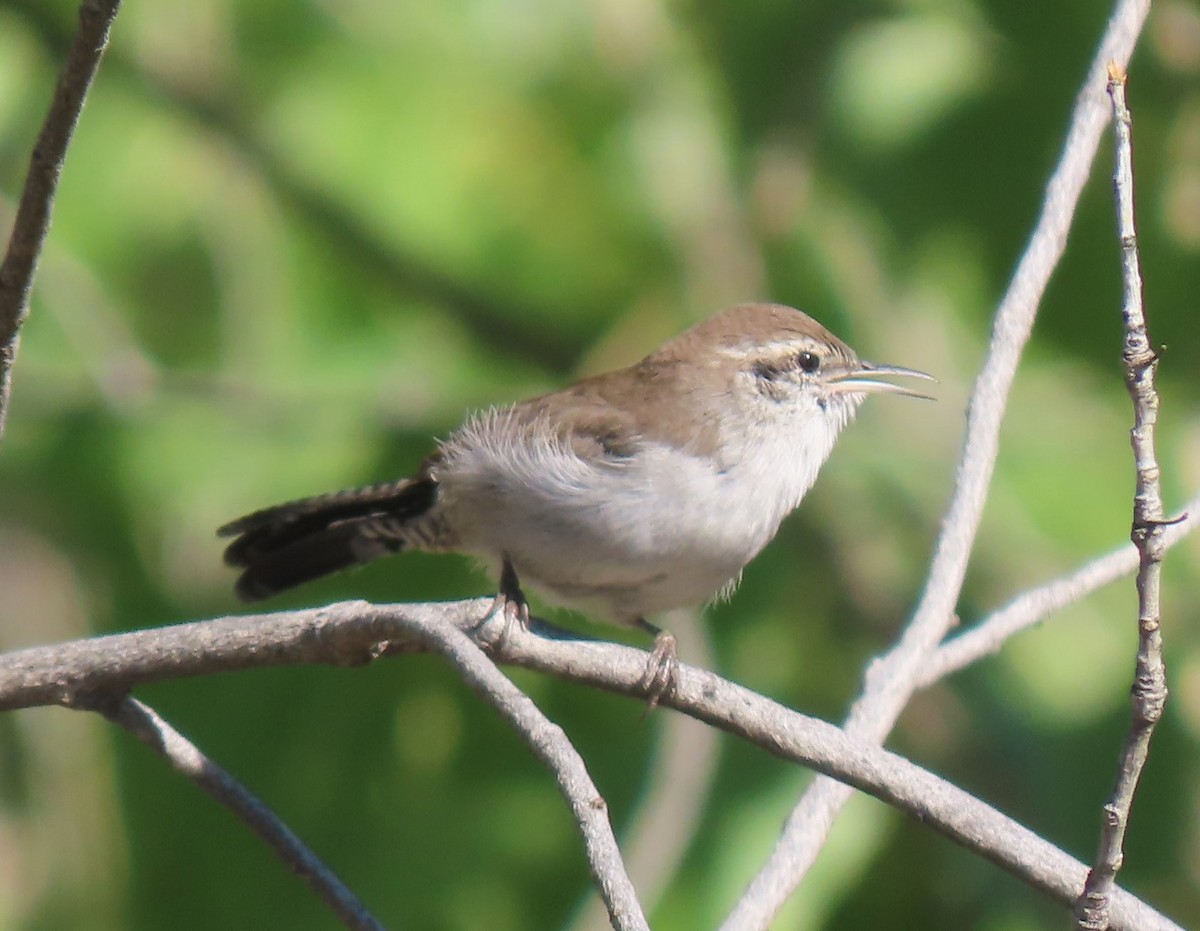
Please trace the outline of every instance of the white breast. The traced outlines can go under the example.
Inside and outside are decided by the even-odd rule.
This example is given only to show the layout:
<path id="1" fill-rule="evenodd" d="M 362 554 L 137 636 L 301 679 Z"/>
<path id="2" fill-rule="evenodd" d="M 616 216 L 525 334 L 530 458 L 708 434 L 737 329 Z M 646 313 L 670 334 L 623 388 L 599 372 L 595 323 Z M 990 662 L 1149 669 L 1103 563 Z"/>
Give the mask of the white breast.
<path id="1" fill-rule="evenodd" d="M 507 553 L 522 580 L 556 603 L 601 612 L 613 619 L 628 622 L 669 609 L 703 603 L 737 581 L 744 566 L 773 537 L 781 522 L 810 488 L 842 425 L 822 418 L 803 418 L 805 433 L 769 422 L 740 433 L 741 442 L 726 445 L 720 461 L 688 454 L 659 443 L 645 442 L 629 457 L 581 458 L 546 425 L 514 425 L 511 412 L 501 411 L 482 416 L 455 435 L 443 450 L 438 511 L 456 531 L 463 549 L 495 567 Z"/>

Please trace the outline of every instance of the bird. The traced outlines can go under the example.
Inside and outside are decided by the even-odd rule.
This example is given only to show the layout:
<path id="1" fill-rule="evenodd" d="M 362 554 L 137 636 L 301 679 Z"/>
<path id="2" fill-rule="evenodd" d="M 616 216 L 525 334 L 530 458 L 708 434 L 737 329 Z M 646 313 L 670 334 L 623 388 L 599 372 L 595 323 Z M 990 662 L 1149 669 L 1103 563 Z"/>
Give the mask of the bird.
<path id="1" fill-rule="evenodd" d="M 472 414 L 407 477 L 283 503 L 250 513 L 219 528 L 218 535 L 230 538 L 224 561 L 241 571 L 234 590 L 246 602 L 264 599 L 319 577 L 407 550 L 466 553 L 483 563 L 501 582 L 497 602 L 513 617 L 529 620 L 522 584 L 549 602 L 604 620 L 643 629 L 656 638 L 644 682 L 652 704 L 671 686 L 677 661 L 675 639 L 648 619 L 671 609 L 699 606 L 731 595 L 745 567 L 775 535 L 783 519 L 800 505 L 841 432 L 870 393 L 930 397 L 884 377 L 935 378 L 918 370 L 866 362 L 816 320 L 799 310 L 779 304 L 747 303 L 725 309 L 679 334 L 632 366 L 584 378 L 560 390 Z"/>

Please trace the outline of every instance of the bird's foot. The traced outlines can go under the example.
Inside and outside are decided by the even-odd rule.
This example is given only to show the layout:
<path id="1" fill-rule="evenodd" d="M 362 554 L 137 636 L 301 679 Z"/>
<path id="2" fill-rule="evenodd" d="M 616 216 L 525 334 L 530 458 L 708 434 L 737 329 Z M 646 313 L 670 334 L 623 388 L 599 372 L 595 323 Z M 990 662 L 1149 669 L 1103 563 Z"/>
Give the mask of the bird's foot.
<path id="1" fill-rule="evenodd" d="M 501 620 L 501 626 L 498 634 L 489 640 L 493 646 L 502 646 L 512 634 L 515 625 L 519 625 L 523 630 L 528 630 L 530 619 L 528 603 L 520 587 L 518 578 L 509 559 L 505 557 L 503 563 L 500 579 L 499 589 L 492 604 L 487 613 L 480 621 L 476 628 L 481 628 L 495 619 Z"/>
<path id="2" fill-rule="evenodd" d="M 670 632 L 661 629 L 643 619 L 638 619 L 638 626 L 654 635 L 654 646 L 639 684 L 645 693 L 647 700 L 647 715 L 653 710 L 661 700 L 675 689 L 678 678 L 677 640 Z"/>

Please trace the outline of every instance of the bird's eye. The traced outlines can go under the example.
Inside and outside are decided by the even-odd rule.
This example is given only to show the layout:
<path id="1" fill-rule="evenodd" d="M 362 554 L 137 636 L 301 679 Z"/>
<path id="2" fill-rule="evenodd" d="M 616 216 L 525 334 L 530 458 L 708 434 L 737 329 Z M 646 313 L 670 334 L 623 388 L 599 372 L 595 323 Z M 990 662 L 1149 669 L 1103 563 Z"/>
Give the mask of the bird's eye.
<path id="1" fill-rule="evenodd" d="M 800 353 L 797 358 L 798 367 L 805 373 L 810 374 L 817 372 L 820 367 L 821 361 L 820 357 L 816 353 L 806 351 Z"/>

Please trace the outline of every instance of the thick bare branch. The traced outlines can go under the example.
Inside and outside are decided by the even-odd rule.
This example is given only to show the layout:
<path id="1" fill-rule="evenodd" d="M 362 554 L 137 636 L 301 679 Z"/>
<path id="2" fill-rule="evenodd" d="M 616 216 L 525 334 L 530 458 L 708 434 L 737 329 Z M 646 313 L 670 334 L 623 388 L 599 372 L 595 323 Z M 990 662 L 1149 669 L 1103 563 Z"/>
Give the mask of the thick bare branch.
<path id="1" fill-rule="evenodd" d="M 80 7 L 78 28 L 69 55 L 58 80 L 51 106 L 31 155 L 30 163 L 5 256 L 0 268 L 0 440 L 4 435 L 11 388 L 12 370 L 18 350 L 20 330 L 28 314 L 30 294 L 39 257 L 50 226 L 54 198 L 68 148 L 88 91 L 97 71 L 120 0 L 84 0 Z"/>
<path id="2" fill-rule="evenodd" d="M 0 709 L 59 703 L 72 704 L 80 693 L 127 688 L 142 682 L 267 665 L 362 662 L 378 655 L 434 648 L 446 624 L 487 637 L 479 622 L 492 602 L 479 599 L 460 603 L 376 606 L 358 602 L 293 613 L 227 618 L 28 649 L 0 656 Z M 808 765 L 903 810 L 1065 904 L 1073 902 L 1082 888 L 1086 867 L 970 795 L 871 742 L 852 737 L 832 725 L 805 716 L 706 671 L 681 664 L 676 688 L 662 702 L 747 740 L 784 759 Z M 618 644 L 542 636 L 516 629 L 499 642 L 482 644 L 496 660 L 642 699 L 646 653 Z M 1175 928 L 1171 922 L 1126 893 L 1117 893 L 1112 900 L 1113 927 Z"/>
<path id="3" fill-rule="evenodd" d="M 1123 842 L 1135 791 L 1148 756 L 1149 742 L 1168 698 L 1160 623 L 1160 575 L 1164 551 L 1164 512 L 1155 447 L 1155 431 L 1159 402 L 1155 386 L 1156 355 L 1151 344 L 1144 314 L 1141 276 L 1135 225 L 1130 112 L 1126 104 L 1126 74 L 1123 66 L 1115 63 L 1109 67 L 1108 91 L 1112 102 L 1116 143 L 1114 180 L 1124 285 L 1123 313 L 1125 328 L 1123 355 L 1125 380 L 1134 407 L 1134 426 L 1131 431 L 1136 476 L 1131 537 L 1140 557 L 1137 579 L 1139 640 L 1132 697 L 1132 722 L 1120 755 L 1116 783 L 1110 800 L 1105 804 L 1101 837 L 1094 866 L 1075 908 L 1079 931 L 1102 931 L 1109 927 L 1109 898 L 1123 859 Z"/>
<path id="4" fill-rule="evenodd" d="M 1101 88 L 1109 61 L 1128 62 L 1148 11 L 1149 0 L 1119 0 L 1078 98 L 1061 158 L 1048 183 L 1039 220 L 996 314 L 990 347 L 970 400 L 966 435 L 953 498 L 935 552 L 924 594 L 898 644 L 868 669 L 864 691 L 849 712 L 845 729 L 856 737 L 882 742 L 920 681 L 922 665 L 949 631 L 983 509 L 999 446 L 999 433 L 1010 388 L 1047 284 L 1063 252 L 1076 205 L 1091 168 L 1109 112 Z M 752 880 L 722 931 L 763 931 L 812 865 L 836 816 L 851 794 L 845 787 L 821 778 L 814 782 L 789 817 L 780 838 L 762 870 Z"/>

